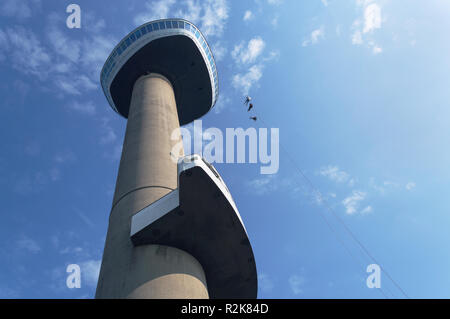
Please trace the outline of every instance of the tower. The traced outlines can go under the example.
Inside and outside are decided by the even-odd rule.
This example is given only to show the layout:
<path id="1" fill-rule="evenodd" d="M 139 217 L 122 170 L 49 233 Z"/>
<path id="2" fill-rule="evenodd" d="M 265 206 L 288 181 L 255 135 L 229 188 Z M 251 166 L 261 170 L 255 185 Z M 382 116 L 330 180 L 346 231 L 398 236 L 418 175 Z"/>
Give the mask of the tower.
<path id="1" fill-rule="evenodd" d="M 173 137 L 173 132 L 207 113 L 214 105 L 218 96 L 218 82 L 216 66 L 210 48 L 198 28 L 188 21 L 180 19 L 166 19 L 149 22 L 135 29 L 119 42 L 106 61 L 101 73 L 101 84 L 108 102 L 117 113 L 128 119 L 99 278 L 95 298 L 257 298 L 257 277 L 255 261 L 247 234 L 235 204 L 224 182 L 213 166 L 197 155 L 180 156 L 179 160 L 173 160 L 171 151 L 176 144 L 180 145 L 181 136 Z"/>

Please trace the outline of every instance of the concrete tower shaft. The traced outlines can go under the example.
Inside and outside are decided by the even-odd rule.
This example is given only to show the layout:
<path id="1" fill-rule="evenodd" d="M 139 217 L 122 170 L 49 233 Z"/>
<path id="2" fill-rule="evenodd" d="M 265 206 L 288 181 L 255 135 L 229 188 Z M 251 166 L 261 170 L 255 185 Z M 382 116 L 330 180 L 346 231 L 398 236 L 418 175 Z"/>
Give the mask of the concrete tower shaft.
<path id="1" fill-rule="evenodd" d="M 103 91 L 111 107 L 119 114 L 128 120 L 98 284 L 96 298 L 257 298 L 257 276 L 256 265 L 250 241 L 237 208 L 225 183 L 213 166 L 199 155 L 170 154 L 173 147 L 182 140 L 171 140 L 173 131 L 205 115 L 216 103 L 219 91 L 218 76 L 213 54 L 205 38 L 197 27 L 187 20 L 174 18 L 150 21 L 136 28 L 122 39 L 111 52 L 102 69 L 100 79 Z M 180 156 L 177 163 L 173 156 Z"/>
<path id="2" fill-rule="evenodd" d="M 134 246 L 130 240 L 130 225 L 132 216 L 145 207 L 177 188 L 177 165 L 171 158 L 170 151 L 179 140 L 171 141 L 171 133 L 180 126 L 174 92 L 171 83 L 162 75 L 154 73 L 139 77 L 133 88 L 127 126 L 109 224 L 100 274 L 95 298 L 208 298 L 208 293 L 205 274 L 201 265 L 193 256 L 177 248 L 158 245 L 146 245 Z"/>

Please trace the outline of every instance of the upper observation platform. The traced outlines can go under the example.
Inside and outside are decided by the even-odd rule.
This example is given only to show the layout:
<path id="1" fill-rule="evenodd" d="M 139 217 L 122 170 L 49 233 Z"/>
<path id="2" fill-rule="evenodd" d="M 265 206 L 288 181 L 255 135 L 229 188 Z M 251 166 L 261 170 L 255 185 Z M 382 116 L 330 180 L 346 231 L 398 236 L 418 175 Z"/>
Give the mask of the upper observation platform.
<path id="1" fill-rule="evenodd" d="M 166 77 L 171 83 L 173 87 L 176 101 L 180 125 L 184 125 L 206 114 L 214 105 L 218 96 L 218 76 L 213 55 L 203 35 L 195 25 L 183 19 L 163 19 L 149 22 L 137 28 L 130 33 L 115 47 L 103 66 L 100 77 L 101 84 L 105 95 L 109 103 L 114 110 L 127 119 L 128 115 L 133 87 L 135 82 L 140 76 L 150 73 L 158 73 Z"/>

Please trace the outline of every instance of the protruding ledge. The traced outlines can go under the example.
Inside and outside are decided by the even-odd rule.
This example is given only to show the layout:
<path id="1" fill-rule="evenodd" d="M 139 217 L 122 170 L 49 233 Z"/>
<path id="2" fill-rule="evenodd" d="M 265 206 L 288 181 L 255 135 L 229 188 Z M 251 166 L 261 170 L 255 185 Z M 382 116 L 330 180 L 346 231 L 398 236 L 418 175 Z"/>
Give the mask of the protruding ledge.
<path id="1" fill-rule="evenodd" d="M 133 216 L 130 236 L 134 245 L 155 244 L 170 246 L 181 249 L 189 253 L 199 261 L 205 272 L 210 298 L 257 298 L 257 278 L 256 265 L 252 249 L 244 226 L 237 209 L 225 184 L 213 166 L 205 161 L 199 155 L 189 155 L 181 159 L 178 163 L 178 188 Z"/>

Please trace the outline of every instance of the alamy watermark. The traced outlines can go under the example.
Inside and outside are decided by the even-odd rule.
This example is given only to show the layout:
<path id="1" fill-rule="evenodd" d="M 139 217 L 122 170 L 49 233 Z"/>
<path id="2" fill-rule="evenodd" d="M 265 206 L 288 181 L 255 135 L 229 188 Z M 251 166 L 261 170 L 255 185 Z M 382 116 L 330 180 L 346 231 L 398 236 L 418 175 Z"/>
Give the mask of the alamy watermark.
<path id="1" fill-rule="evenodd" d="M 66 269 L 66 272 L 69 273 L 66 280 L 66 286 L 70 289 L 77 288 L 81 288 L 81 270 L 79 265 L 77 264 L 69 264 Z"/>
<path id="2" fill-rule="evenodd" d="M 366 281 L 366 284 L 368 288 L 381 288 L 381 267 L 377 264 L 371 264 L 367 266 L 366 272 L 371 274 L 367 277 Z"/>
<path id="3" fill-rule="evenodd" d="M 66 9 L 66 12 L 71 14 L 67 17 L 66 22 L 66 26 L 71 29 L 76 28 L 81 28 L 81 9 L 79 5 L 77 4 L 69 4 Z"/>
<path id="4" fill-rule="evenodd" d="M 240 128 L 225 128 L 225 135 L 221 129 L 214 127 L 210 127 L 203 131 L 202 120 L 195 120 L 193 126 L 193 138 L 189 129 L 182 127 L 173 131 L 171 137 L 171 141 L 178 141 L 173 147 L 171 152 L 173 161 L 176 162 L 182 154 L 183 145 L 185 154 L 190 154 L 194 153 L 202 155 L 209 163 L 261 163 L 260 174 L 274 174 L 278 172 L 279 166 L 279 128 L 270 128 L 270 144 L 269 139 L 268 128 L 261 128 L 257 129 L 252 127 L 246 129 Z"/>

